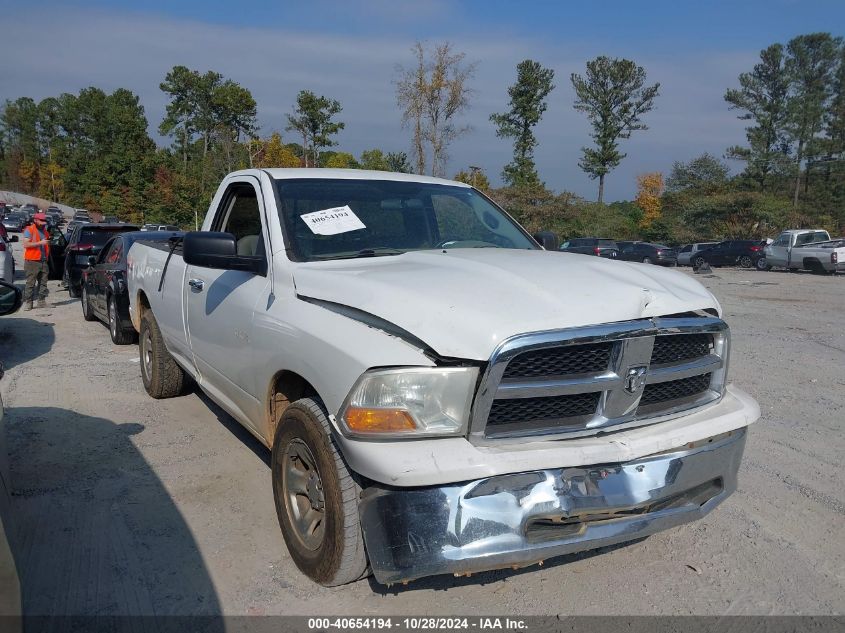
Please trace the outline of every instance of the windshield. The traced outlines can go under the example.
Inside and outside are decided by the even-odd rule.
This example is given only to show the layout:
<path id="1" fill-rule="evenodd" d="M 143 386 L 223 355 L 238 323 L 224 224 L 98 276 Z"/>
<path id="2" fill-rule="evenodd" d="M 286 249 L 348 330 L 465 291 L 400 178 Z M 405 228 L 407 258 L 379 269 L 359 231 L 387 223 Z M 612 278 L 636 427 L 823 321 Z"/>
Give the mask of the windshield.
<path id="1" fill-rule="evenodd" d="M 277 181 L 282 221 L 297 258 L 305 261 L 400 254 L 408 251 L 429 249 L 481 248 L 538 249 L 536 245 L 527 234 L 497 207 L 473 189 L 439 184 L 377 180 L 327 179 L 291 179 Z"/>

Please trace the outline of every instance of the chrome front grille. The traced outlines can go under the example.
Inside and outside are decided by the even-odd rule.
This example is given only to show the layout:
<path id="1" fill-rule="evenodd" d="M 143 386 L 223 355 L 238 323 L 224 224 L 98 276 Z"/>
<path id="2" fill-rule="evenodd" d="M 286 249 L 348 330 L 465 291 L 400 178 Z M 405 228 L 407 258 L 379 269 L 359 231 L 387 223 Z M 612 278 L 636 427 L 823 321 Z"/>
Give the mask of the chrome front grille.
<path id="1" fill-rule="evenodd" d="M 718 400 L 723 393 L 727 370 L 729 331 L 724 321 L 711 317 L 653 318 L 652 319 L 590 327 L 522 335 L 504 341 L 493 354 L 483 377 L 473 409 L 470 439 L 477 443 L 495 442 L 503 438 L 525 437 L 530 439 L 537 435 L 569 437 L 596 433 L 601 430 L 634 426 Z"/>
<path id="2" fill-rule="evenodd" d="M 651 384 L 645 386 L 639 405 L 640 407 L 673 401 L 699 395 L 709 389 L 712 374 L 708 373 L 677 380 Z"/>
<path id="3" fill-rule="evenodd" d="M 661 364 L 677 362 L 688 359 L 697 358 L 708 355 L 712 347 L 713 339 L 712 334 L 688 334 L 656 337 L 651 359 L 651 364 Z"/>
<path id="4" fill-rule="evenodd" d="M 613 343 L 584 344 L 575 349 L 557 348 L 546 348 L 521 354 L 508 363 L 503 378 L 526 378 L 544 376 L 568 375 L 603 371 L 608 369 Z"/>
<path id="5" fill-rule="evenodd" d="M 579 418 L 594 415 L 597 409 L 600 392 L 547 397 L 494 400 L 487 422 L 487 430 L 497 433 L 507 432 L 509 427 L 516 426 L 523 429 L 526 422 L 543 427 L 551 423 L 557 425 L 577 424 Z"/>

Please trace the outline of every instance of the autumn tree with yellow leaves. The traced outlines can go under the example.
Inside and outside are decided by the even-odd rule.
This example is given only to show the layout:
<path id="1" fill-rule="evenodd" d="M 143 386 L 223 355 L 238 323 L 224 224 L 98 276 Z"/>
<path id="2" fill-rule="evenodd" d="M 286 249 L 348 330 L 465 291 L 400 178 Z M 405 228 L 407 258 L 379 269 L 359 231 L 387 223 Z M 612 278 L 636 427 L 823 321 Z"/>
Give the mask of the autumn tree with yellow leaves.
<path id="1" fill-rule="evenodd" d="M 661 217 L 661 196 L 664 190 L 664 183 L 662 174 L 659 172 L 653 172 L 640 175 L 637 178 L 638 192 L 635 201 L 637 205 L 643 212 L 643 216 L 640 222 L 640 227 L 644 229 L 648 228 Z"/>

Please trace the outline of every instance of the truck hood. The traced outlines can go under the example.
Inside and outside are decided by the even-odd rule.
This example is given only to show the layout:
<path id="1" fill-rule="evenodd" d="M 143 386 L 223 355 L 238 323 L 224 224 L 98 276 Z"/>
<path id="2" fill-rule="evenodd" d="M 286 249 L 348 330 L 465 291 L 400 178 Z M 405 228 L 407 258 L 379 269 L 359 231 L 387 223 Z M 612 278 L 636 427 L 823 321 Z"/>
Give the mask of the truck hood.
<path id="1" fill-rule="evenodd" d="M 389 322 L 412 334 L 442 356 L 480 360 L 486 360 L 501 341 L 517 334 L 606 323 L 706 309 L 721 309 L 712 294 L 688 275 L 653 265 L 613 261 L 585 255 L 538 251 L 487 248 L 419 251 L 392 256 L 298 264 L 293 276 L 297 295 L 353 308 Z"/>

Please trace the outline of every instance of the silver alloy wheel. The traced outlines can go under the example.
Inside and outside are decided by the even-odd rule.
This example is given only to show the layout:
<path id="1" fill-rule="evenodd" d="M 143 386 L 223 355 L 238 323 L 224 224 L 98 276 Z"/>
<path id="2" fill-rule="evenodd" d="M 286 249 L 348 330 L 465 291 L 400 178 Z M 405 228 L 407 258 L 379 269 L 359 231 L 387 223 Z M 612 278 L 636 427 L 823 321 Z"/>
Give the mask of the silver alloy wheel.
<path id="1" fill-rule="evenodd" d="M 81 305 L 82 303 L 83 312 L 86 316 L 90 311 L 90 307 L 88 303 L 88 298 L 87 287 L 83 284 L 82 288 Z"/>
<path id="2" fill-rule="evenodd" d="M 750 256 L 742 256 L 739 261 L 741 267 L 744 268 L 749 268 L 753 266 L 753 261 Z"/>
<path id="3" fill-rule="evenodd" d="M 308 550 L 315 551 L 321 546 L 325 536 L 325 500 L 322 483 L 313 454 L 306 443 L 299 439 L 293 439 L 288 446 L 281 465 L 282 489 L 286 511 L 296 539 Z"/>
<path id="4" fill-rule="evenodd" d="M 108 301 L 108 315 L 110 330 L 113 338 L 117 338 L 117 320 L 116 309 L 114 304 L 114 300 L 111 296 Z"/>
<path id="5" fill-rule="evenodd" d="M 649 264 L 653 263 L 650 257 L 644 257 L 642 261 L 642 263 Z"/>
<path id="6" fill-rule="evenodd" d="M 140 349 L 143 370 L 148 382 L 152 379 L 152 343 L 150 330 L 145 328 L 144 335 L 141 340 Z"/>
<path id="7" fill-rule="evenodd" d="M 767 262 L 765 257 L 762 257 L 757 260 L 756 265 L 757 269 L 760 270 L 767 270 Z"/>

